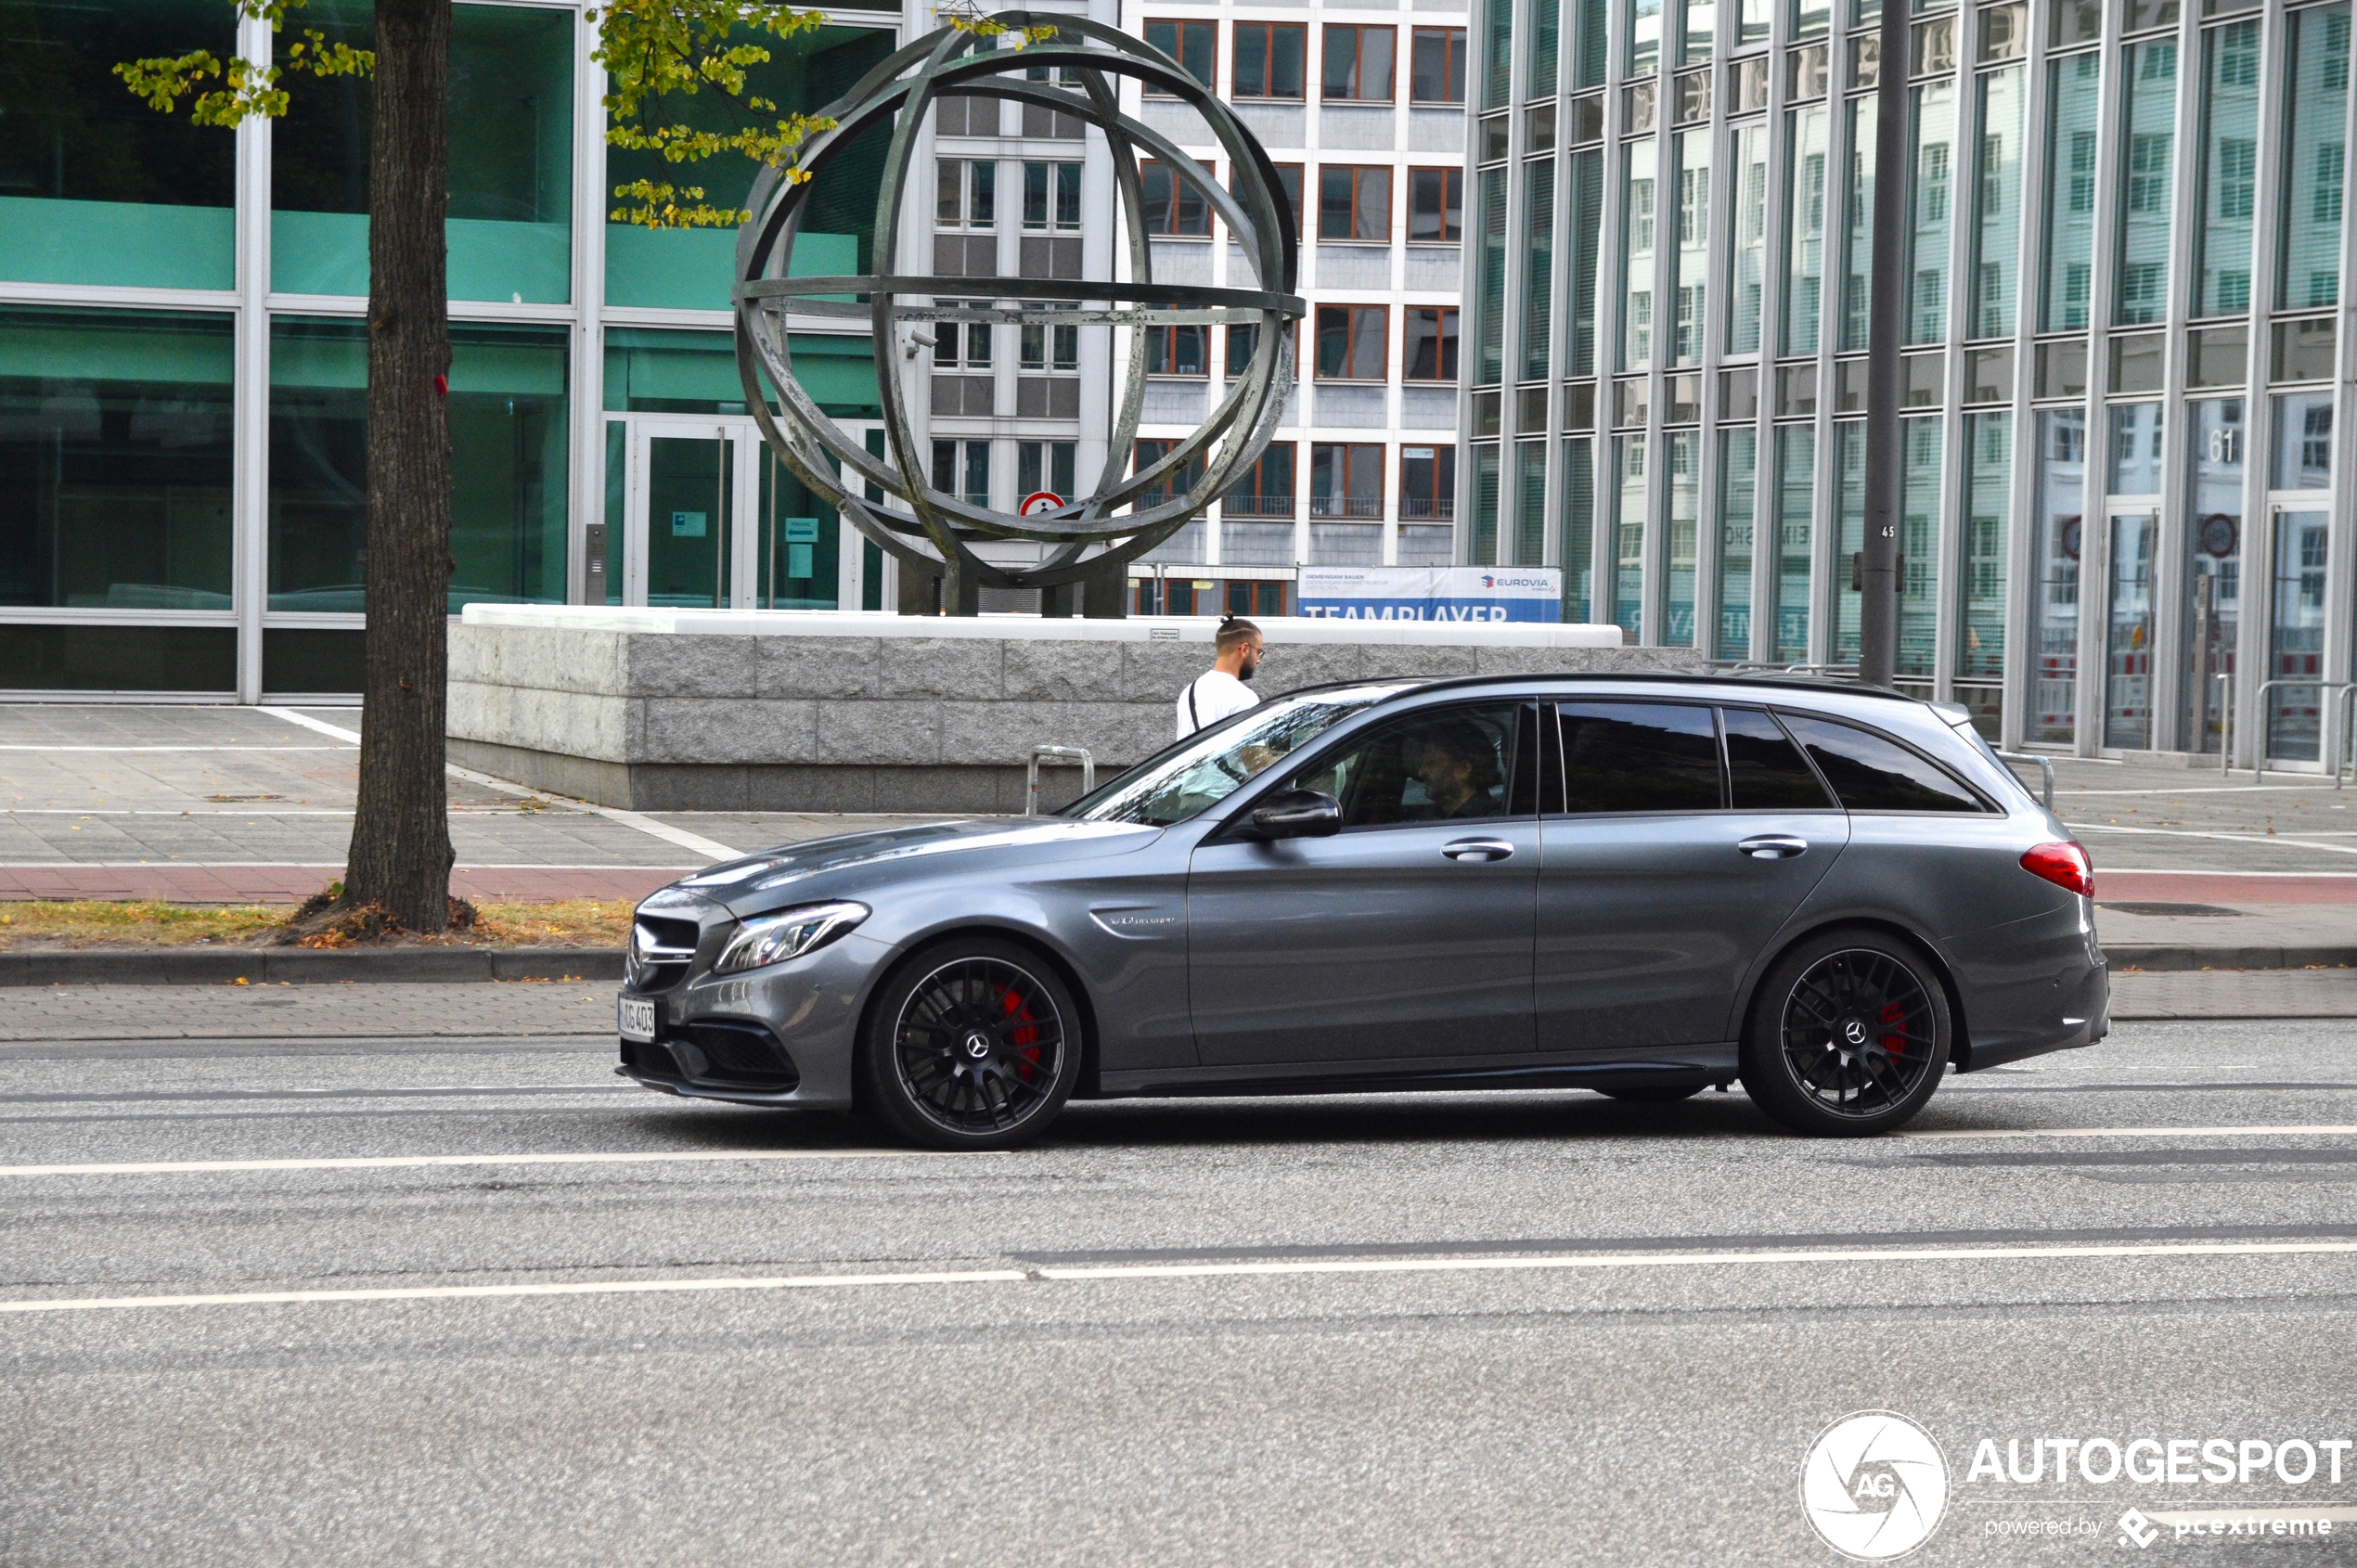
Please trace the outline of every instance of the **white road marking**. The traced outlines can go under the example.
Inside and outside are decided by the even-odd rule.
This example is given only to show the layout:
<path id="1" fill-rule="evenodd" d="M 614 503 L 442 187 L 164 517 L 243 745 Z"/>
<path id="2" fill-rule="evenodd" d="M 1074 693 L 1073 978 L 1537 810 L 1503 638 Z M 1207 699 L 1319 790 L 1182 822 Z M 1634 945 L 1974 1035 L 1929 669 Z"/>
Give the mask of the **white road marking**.
<path id="1" fill-rule="evenodd" d="M 2134 1137 L 2357 1136 L 2357 1125 L 2113 1127 L 1972 1130 L 1901 1130 L 1889 1136 L 1905 1138 L 2007 1138 Z"/>
<path id="2" fill-rule="evenodd" d="M 2288 792 L 2312 790 L 2325 790 L 2330 788 L 2321 780 L 2315 785 L 2250 786 L 2222 786 L 2207 788 L 2139 789 L 2118 790 L 2059 789 L 2055 792 L 2058 799 L 2064 796 L 2090 796 L 2124 797 L 2146 795 L 2204 795 L 2260 792 Z"/>
<path id="3" fill-rule="evenodd" d="M 883 1158 L 934 1158 L 934 1151 L 893 1149 L 573 1152 L 150 1162 L 33 1165 L 0 1165 L 0 1177 L 176 1174 L 270 1171 L 395 1169 L 453 1166 L 749 1162 Z"/>
<path id="4" fill-rule="evenodd" d="M 0 1302 L 0 1314 L 122 1309 L 136 1307 L 293 1305 L 298 1304 L 758 1291 L 941 1284 L 1025 1282 L 1025 1276 L 1017 1270 L 970 1270 L 896 1274 L 784 1276 L 734 1279 L 629 1280 L 473 1286 L 306 1291 Z"/>
<path id="5" fill-rule="evenodd" d="M 455 765 L 445 766 L 449 776 L 520 798 L 540 798 L 559 802 L 605 817 L 717 862 L 740 858 L 743 852 L 639 814 L 529 788 Z M 360 739 L 358 732 L 338 727 L 285 708 L 264 706 L 257 711 L 322 733 L 357 744 Z"/>
<path id="6" fill-rule="evenodd" d="M 1641 1254 L 1543 1254 L 1520 1256 L 1347 1259 L 1056 1267 L 814 1275 L 316 1290 L 0 1301 L 0 1315 L 167 1307 L 231 1306 L 664 1293 L 703 1293 L 959 1284 L 1051 1282 L 1129 1282 L 1153 1279 L 1641 1269 L 1873 1263 L 1932 1263 L 2123 1258 L 2345 1254 L 2357 1252 L 2357 1241 L 2172 1243 L 2027 1247 L 1987 1246 L 1885 1250 L 1861 1249 Z"/>
<path id="7" fill-rule="evenodd" d="M 2081 822 L 2070 825 L 2074 831 L 2175 837 L 2222 841 L 2245 845 L 2262 844 L 2312 848 L 2333 853 L 2357 855 L 2357 847 L 2322 842 L 2311 838 L 2245 831 L 2226 832 L 2135 827 Z"/>

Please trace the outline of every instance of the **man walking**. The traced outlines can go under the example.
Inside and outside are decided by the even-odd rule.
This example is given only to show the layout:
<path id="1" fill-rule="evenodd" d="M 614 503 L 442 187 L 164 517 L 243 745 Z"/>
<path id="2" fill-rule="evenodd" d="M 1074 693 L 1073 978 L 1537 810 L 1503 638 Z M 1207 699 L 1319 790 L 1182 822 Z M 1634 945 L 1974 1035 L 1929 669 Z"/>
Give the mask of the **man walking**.
<path id="1" fill-rule="evenodd" d="M 1257 704 L 1258 700 L 1246 684 L 1252 681 L 1263 653 L 1264 640 L 1260 629 L 1251 621 L 1230 614 L 1223 617 L 1215 637 L 1216 657 L 1212 669 L 1198 676 L 1180 695 L 1176 704 L 1177 738 L 1182 739 L 1226 718 Z"/>

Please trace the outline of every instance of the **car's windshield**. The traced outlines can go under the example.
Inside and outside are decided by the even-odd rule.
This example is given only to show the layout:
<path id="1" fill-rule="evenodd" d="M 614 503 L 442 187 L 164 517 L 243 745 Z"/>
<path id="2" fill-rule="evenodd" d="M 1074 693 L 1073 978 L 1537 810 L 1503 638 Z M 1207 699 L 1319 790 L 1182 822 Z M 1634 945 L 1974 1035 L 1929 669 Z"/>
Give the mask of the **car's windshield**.
<path id="1" fill-rule="evenodd" d="M 1127 822 L 1161 828 L 1190 819 L 1217 803 L 1261 772 L 1307 745 L 1338 723 L 1407 686 L 1401 683 L 1322 690 L 1250 709 L 1190 738 L 1115 778 L 1065 810 L 1064 815 L 1085 820 Z"/>

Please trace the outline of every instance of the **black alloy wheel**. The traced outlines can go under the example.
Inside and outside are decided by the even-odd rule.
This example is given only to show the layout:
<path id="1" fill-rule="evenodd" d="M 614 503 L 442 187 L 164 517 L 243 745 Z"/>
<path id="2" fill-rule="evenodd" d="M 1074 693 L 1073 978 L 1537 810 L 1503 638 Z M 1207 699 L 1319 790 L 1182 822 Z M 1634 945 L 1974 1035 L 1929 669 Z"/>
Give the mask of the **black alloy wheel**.
<path id="1" fill-rule="evenodd" d="M 1795 1129 L 1822 1136 L 1861 1136 L 1885 1131 L 1910 1119 L 1930 1097 L 1946 1067 L 1951 1047 L 1950 1017 L 1944 991 L 1924 958 L 1906 943 L 1880 932 L 1830 932 L 1803 944 L 1776 966 L 1762 984 L 1743 1047 L 1745 1091 L 1772 1116 Z"/>
<path id="2" fill-rule="evenodd" d="M 864 1063 L 872 1102 L 908 1137 L 943 1149 L 972 1150 L 1009 1149 L 1037 1135 L 1063 1107 L 1077 1077 L 1081 1046 L 1076 1009 L 1064 986 L 1036 956 L 1011 943 L 978 938 L 953 942 L 913 958 L 887 986 L 872 1019 Z"/>

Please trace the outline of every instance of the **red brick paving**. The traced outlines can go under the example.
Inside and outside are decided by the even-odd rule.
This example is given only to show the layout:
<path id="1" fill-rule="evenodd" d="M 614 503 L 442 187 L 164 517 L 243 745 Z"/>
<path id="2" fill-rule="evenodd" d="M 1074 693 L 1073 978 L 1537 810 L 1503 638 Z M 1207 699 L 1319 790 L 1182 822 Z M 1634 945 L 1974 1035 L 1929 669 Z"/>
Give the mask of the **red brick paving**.
<path id="1" fill-rule="evenodd" d="M 313 866 L 219 866 L 170 864 L 138 867 L 102 867 L 68 865 L 0 867 L 0 902 L 47 900 L 158 900 L 194 904 L 297 904 L 340 875 L 339 868 Z M 634 901 L 688 872 L 678 868 L 587 867 L 461 868 L 453 869 L 452 892 L 471 901 L 535 902 L 582 898 Z"/>
<path id="2" fill-rule="evenodd" d="M 2095 869 L 2097 896 L 2101 900 L 2122 899 L 2230 905 L 2286 905 L 2357 904 L 2357 875 L 2256 875 L 2226 871 L 2166 871 L 2144 869 L 2106 869 L 2098 859 Z"/>

